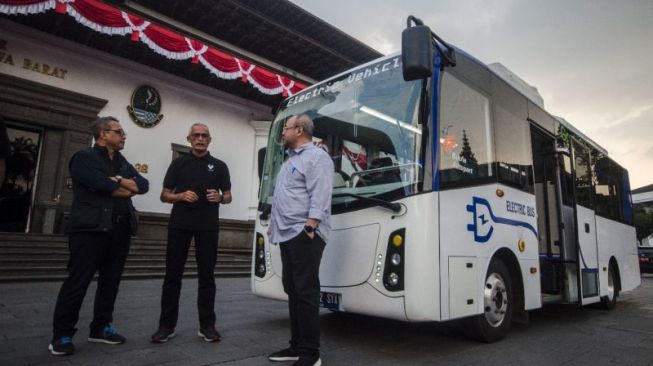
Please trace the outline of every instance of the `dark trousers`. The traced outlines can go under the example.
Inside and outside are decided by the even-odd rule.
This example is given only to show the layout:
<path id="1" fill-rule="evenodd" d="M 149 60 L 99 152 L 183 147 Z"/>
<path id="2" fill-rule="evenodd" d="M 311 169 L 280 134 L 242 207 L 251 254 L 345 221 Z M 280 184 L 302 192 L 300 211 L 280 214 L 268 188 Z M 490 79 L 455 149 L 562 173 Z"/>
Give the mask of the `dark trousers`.
<path id="1" fill-rule="evenodd" d="M 168 237 L 166 259 L 166 272 L 162 290 L 160 327 L 174 328 L 178 322 L 179 302 L 182 278 L 191 240 L 195 239 L 195 254 L 198 271 L 198 296 L 197 303 L 199 316 L 200 328 L 215 326 L 216 318 L 214 308 L 216 288 L 215 284 L 214 271 L 217 259 L 218 231 L 200 231 L 173 229 L 168 229 Z"/>
<path id="2" fill-rule="evenodd" d="M 77 330 L 75 326 L 79 317 L 79 312 L 89 285 L 96 272 L 98 273 L 97 286 L 94 303 L 93 319 L 90 325 L 91 331 L 101 329 L 112 322 L 114 306 L 130 244 L 130 224 L 124 215 L 119 218 L 114 218 L 113 229 L 105 232 L 71 233 L 69 237 L 69 244 L 70 258 L 68 264 L 68 276 L 62 285 L 56 303 L 53 322 L 53 334 L 55 339 L 64 336 L 72 337 Z"/>
<path id="3" fill-rule="evenodd" d="M 298 236 L 280 244 L 282 264 L 282 281 L 285 293 L 288 295 L 291 332 L 290 346 L 302 355 L 319 355 L 320 337 L 319 312 L 320 283 L 319 278 L 319 267 L 325 243 L 317 234 L 312 240 L 303 230 Z"/>

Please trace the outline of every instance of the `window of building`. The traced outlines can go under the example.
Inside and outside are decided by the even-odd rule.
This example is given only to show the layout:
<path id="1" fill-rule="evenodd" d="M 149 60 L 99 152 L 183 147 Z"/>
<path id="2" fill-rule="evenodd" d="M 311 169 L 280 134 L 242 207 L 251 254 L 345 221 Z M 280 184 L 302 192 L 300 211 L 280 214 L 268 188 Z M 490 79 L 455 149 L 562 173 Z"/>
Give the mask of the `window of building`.
<path id="1" fill-rule="evenodd" d="M 439 134 L 440 142 L 440 183 L 442 188 L 477 184 L 490 181 L 494 177 L 492 165 L 493 159 L 490 124 L 489 99 L 465 84 L 452 75 L 445 73 L 442 80 L 440 104 L 440 129 Z"/>
<path id="2" fill-rule="evenodd" d="M 191 153 L 191 148 L 190 146 L 182 145 L 174 143 L 171 143 L 172 156 L 172 160 L 174 160 L 179 157 L 182 156 L 187 155 Z"/>

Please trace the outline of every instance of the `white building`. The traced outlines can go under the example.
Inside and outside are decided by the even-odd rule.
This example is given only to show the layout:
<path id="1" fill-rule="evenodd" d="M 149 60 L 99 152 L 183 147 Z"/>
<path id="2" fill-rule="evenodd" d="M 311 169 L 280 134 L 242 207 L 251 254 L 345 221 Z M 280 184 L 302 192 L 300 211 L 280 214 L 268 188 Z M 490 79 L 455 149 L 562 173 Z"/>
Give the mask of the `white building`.
<path id="1" fill-rule="evenodd" d="M 117 117 L 128 134 L 124 154 L 150 182 L 150 192 L 133 200 L 141 215 L 141 237 L 163 239 L 171 205 L 160 202 L 159 196 L 165 172 L 174 155 L 188 151 L 186 137 L 189 126 L 197 121 L 207 124 L 212 132 L 211 154 L 226 162 L 230 169 L 234 202 L 221 208 L 222 243 L 248 247 L 257 205 L 257 151 L 265 145 L 274 106 L 286 96 L 298 92 L 301 87 L 379 56 L 375 51 L 287 1 L 253 3 L 244 1 L 214 1 L 214 7 L 203 12 L 194 2 L 166 1 L 100 2 L 96 0 L 52 1 L 34 0 L 31 5 L 12 5 L 12 1 L 0 1 L 0 114 L 6 121 L 12 142 L 31 140 L 32 166 L 25 175 L 15 168 L 2 190 L 0 231 L 36 233 L 63 233 L 72 196 L 67 164 L 72 153 L 91 144 L 89 126 L 94 117 L 110 115 Z M 162 118 L 154 127 L 145 128 L 133 122 L 129 110 L 135 90 L 145 84 L 159 94 Z M 175 51 L 165 47 L 171 42 L 165 32 L 188 38 L 188 51 Z M 85 11 L 89 9 L 123 15 L 112 24 L 106 24 Z M 158 31 L 161 39 L 156 40 L 153 31 Z M 185 47 L 183 42 L 169 47 Z"/>

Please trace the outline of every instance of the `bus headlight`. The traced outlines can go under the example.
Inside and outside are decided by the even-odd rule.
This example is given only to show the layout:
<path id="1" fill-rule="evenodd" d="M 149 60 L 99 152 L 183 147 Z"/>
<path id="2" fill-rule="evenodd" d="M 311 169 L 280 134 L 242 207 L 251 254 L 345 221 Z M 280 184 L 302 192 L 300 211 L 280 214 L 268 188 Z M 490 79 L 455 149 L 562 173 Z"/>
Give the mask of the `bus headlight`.
<path id="1" fill-rule="evenodd" d="M 405 229 L 402 228 L 393 232 L 389 235 L 384 269 L 383 284 L 387 291 L 404 291 L 404 286 L 403 276 L 404 272 L 404 262 L 403 258 L 405 251 Z"/>
<path id="2" fill-rule="evenodd" d="M 265 239 L 261 233 L 256 233 L 256 238 L 254 248 L 254 275 L 261 278 L 265 276 L 266 272 L 265 257 Z"/>
<path id="3" fill-rule="evenodd" d="M 396 286 L 399 282 L 399 276 L 395 273 L 393 272 L 389 274 L 388 279 L 388 284 L 390 284 L 392 286 Z"/>

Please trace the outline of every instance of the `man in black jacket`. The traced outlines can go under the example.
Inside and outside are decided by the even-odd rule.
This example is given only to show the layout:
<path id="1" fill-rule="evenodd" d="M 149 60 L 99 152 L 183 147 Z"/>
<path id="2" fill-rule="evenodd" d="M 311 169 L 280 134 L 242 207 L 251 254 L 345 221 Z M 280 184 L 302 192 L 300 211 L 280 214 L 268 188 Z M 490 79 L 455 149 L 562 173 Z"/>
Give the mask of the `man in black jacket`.
<path id="1" fill-rule="evenodd" d="M 85 294 L 94 275 L 98 273 L 93 319 L 90 325 L 89 341 L 110 344 L 120 344 L 125 342 L 125 338 L 114 331 L 111 325 L 114 305 L 130 244 L 130 237 L 136 230 L 135 212 L 131 199 L 133 195 L 146 193 L 150 185 L 119 152 L 124 148 L 126 134 L 115 117 L 103 117 L 96 120 L 92 126 L 95 145 L 74 154 L 68 165 L 73 184 L 73 200 L 68 230 L 70 257 L 68 265 L 68 276 L 61 287 L 55 308 L 53 324 L 53 338 L 48 350 L 54 355 L 70 355 L 75 349 L 72 340 Z"/>

